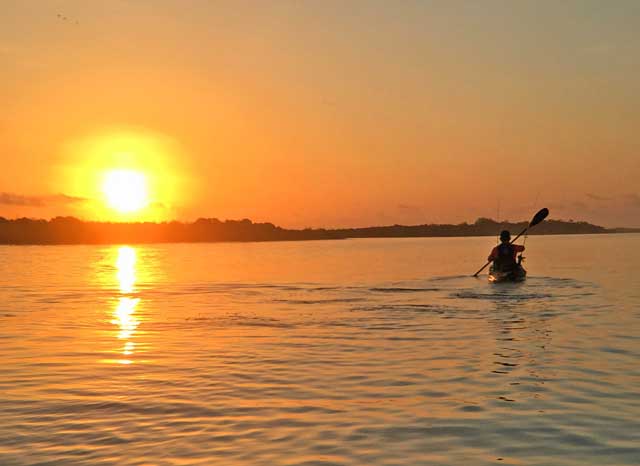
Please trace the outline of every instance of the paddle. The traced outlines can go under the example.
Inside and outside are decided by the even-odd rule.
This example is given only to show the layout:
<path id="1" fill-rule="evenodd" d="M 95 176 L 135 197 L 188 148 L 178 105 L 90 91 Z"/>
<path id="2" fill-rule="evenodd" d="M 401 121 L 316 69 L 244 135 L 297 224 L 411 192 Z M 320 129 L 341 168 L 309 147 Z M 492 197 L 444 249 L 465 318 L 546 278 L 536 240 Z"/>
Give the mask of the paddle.
<path id="1" fill-rule="evenodd" d="M 535 214 L 528 226 L 523 229 L 515 238 L 511 240 L 509 244 L 512 244 L 530 228 L 540 223 L 549 215 L 549 211 L 547 208 L 543 208 Z M 475 277 L 491 263 L 489 260 L 486 264 L 473 275 Z"/>

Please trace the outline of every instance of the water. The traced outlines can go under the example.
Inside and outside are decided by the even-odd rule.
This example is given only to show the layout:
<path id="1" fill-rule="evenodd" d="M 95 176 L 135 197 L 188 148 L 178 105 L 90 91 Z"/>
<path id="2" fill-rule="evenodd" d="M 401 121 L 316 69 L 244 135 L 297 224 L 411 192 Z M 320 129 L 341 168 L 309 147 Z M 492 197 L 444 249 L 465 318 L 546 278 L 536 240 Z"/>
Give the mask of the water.
<path id="1" fill-rule="evenodd" d="M 638 274 L 640 235 L 530 237 L 527 241 L 529 278 L 524 284 L 489 285 L 485 279 L 470 278 L 492 246 L 491 238 L 391 239 L 277 243 L 118 246 L 0 247 L 0 465 L 68 464 L 139 465 L 412 465 L 507 464 L 530 465 L 638 464 L 640 460 L 640 281 Z"/>

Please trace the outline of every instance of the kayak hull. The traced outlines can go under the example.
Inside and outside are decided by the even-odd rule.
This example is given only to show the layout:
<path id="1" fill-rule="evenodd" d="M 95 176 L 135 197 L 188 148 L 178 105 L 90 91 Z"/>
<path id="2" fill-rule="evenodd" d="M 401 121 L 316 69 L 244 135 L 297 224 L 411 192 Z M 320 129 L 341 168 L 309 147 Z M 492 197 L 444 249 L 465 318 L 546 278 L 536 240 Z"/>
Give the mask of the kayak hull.
<path id="1" fill-rule="evenodd" d="M 491 269 L 488 276 L 489 283 L 521 282 L 525 281 L 527 272 L 523 267 L 520 266 L 515 269 L 507 272 L 498 271 Z"/>

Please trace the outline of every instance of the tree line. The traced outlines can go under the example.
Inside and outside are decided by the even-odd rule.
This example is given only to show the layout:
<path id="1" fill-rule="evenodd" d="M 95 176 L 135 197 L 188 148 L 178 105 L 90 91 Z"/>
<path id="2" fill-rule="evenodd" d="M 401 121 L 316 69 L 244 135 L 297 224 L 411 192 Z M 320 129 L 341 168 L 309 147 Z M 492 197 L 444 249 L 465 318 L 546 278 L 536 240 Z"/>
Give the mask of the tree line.
<path id="1" fill-rule="evenodd" d="M 475 223 L 372 226 L 374 227 L 328 229 L 322 228 L 288 229 L 269 223 L 255 223 L 248 219 L 222 221 L 215 218 L 201 218 L 193 222 L 138 222 L 122 223 L 85 221 L 72 217 L 56 217 L 49 220 L 24 218 L 10 219 L 0 217 L 0 244 L 107 244 L 185 242 L 234 242 L 320 240 L 356 238 L 487 236 L 496 235 L 505 228 L 516 234 L 526 226 L 528 222 L 499 222 L 486 218 L 479 218 Z M 548 220 L 532 229 L 531 234 L 589 234 L 616 233 L 622 230 L 610 229 L 584 222 Z"/>

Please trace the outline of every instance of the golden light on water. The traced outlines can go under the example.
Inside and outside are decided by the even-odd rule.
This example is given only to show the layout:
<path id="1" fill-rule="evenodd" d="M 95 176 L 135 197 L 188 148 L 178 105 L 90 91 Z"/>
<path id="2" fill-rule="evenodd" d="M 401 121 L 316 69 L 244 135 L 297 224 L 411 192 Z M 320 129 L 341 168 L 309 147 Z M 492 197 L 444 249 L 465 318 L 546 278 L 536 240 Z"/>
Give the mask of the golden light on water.
<path id="1" fill-rule="evenodd" d="M 122 364 L 130 364 L 134 361 L 127 357 L 134 355 L 135 343 L 131 340 L 140 322 L 136 315 L 136 307 L 141 299 L 129 296 L 121 296 L 113 313 L 114 317 L 111 323 L 119 327 L 117 338 L 124 341 L 121 353 L 126 357 L 115 361 Z M 116 276 L 121 294 L 126 295 L 133 293 L 135 287 L 136 277 L 136 268 L 137 254 L 134 248 L 127 246 L 123 246 L 118 249 L 118 253 L 116 261 L 116 267 L 117 271 Z"/>
<path id="2" fill-rule="evenodd" d="M 135 267 L 137 258 L 135 249 L 127 246 L 123 246 L 118 249 L 118 254 L 116 262 L 117 274 L 116 274 L 121 293 L 132 293 L 133 291 L 136 279 L 136 272 Z"/>
<path id="3" fill-rule="evenodd" d="M 120 327 L 120 331 L 117 338 L 126 340 L 130 339 L 139 323 L 137 319 L 134 315 L 136 307 L 140 299 L 136 298 L 122 297 L 119 301 L 118 305 L 115 311 L 116 318 L 112 323 L 116 324 Z M 131 342 L 127 342 L 125 346 Z"/>

